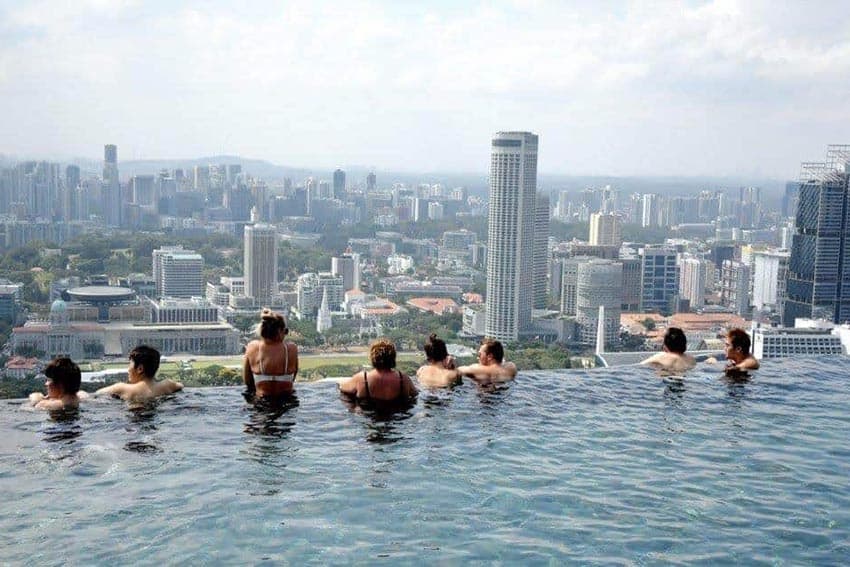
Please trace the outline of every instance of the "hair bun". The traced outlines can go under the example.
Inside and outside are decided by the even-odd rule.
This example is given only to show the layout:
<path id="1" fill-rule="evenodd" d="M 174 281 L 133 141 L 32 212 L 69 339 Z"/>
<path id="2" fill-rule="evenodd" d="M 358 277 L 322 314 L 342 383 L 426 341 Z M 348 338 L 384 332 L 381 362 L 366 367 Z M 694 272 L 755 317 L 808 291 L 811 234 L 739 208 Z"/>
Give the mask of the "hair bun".
<path id="1" fill-rule="evenodd" d="M 437 335 L 435 333 L 431 333 L 429 336 L 429 340 L 433 342 L 433 341 L 437 339 Z"/>
<path id="2" fill-rule="evenodd" d="M 262 312 L 261 313 L 261 318 L 264 320 L 270 320 L 275 319 L 277 318 L 277 314 L 272 311 L 271 309 L 267 308 L 263 308 Z"/>

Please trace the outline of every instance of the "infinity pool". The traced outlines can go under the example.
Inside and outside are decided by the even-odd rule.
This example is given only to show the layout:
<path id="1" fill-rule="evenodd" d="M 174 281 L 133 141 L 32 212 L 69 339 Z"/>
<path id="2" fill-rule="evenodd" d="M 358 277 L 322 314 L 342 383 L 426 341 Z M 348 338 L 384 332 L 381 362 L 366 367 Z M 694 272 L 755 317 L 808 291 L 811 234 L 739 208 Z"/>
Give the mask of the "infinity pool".
<path id="1" fill-rule="evenodd" d="M 506 389 L 487 392 L 467 383 L 450 392 L 424 393 L 410 412 L 380 417 L 347 408 L 329 383 L 298 384 L 298 403 L 277 411 L 260 411 L 246 404 L 237 388 L 189 390 L 147 409 L 131 410 L 117 400 L 94 400 L 67 417 L 22 410 L 20 401 L 0 401 L 0 491 L 0 563 L 25 564 L 377 563 L 638 564 L 684 563 L 841 564 L 850 560 L 850 360 L 769 362 L 747 383 L 727 384 L 715 370 L 701 370 L 682 382 L 666 381 L 644 368 L 525 373 Z"/>

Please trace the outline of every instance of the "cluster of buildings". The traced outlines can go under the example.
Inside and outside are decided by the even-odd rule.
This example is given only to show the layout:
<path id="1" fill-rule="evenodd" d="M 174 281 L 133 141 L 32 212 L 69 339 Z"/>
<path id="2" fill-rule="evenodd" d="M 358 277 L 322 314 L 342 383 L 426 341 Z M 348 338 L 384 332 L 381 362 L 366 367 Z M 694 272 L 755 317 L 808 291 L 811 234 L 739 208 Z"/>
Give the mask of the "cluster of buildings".
<path id="1" fill-rule="evenodd" d="M 829 146 L 825 162 L 804 164 L 800 181 L 787 185 L 781 212 L 765 208 L 759 188 L 743 187 L 730 197 L 725 191 L 703 191 L 694 196 L 635 194 L 624 197 L 613 187 L 559 193 L 555 208 L 537 186 L 538 136 L 528 132 L 500 132 L 492 137 L 488 200 L 469 198 L 465 190 L 425 184 L 379 190 L 374 173 L 356 188 L 346 184 L 345 171 L 335 170 L 332 181 L 309 179 L 295 187 L 288 179 L 273 187 L 245 175 L 238 166 L 200 166 L 118 181 L 117 147 L 106 145 L 102 175 L 93 182 L 72 165 L 62 171 L 54 163 L 28 162 L 0 171 L 0 207 L 6 248 L 36 236 L 57 243 L 91 223 L 126 229 L 153 228 L 231 230 L 243 239 L 243 276 L 205 281 L 203 256 L 180 246 L 167 246 L 153 251 L 151 272 L 117 280 L 56 283 L 49 316 L 15 328 L 12 345 L 16 352 L 79 357 L 122 354 L 141 342 L 158 346 L 165 353 L 231 354 L 240 351 L 239 334 L 231 325 L 239 315 L 254 315 L 260 307 L 271 306 L 297 319 L 312 321 L 323 334 L 342 320 L 356 320 L 362 332 L 379 333 L 382 319 L 409 309 L 435 313 L 462 313 L 464 333 L 471 338 L 486 336 L 510 343 L 530 338 L 591 346 L 601 331 L 607 345 L 616 344 L 629 329 L 628 313 L 661 318 L 662 325 L 687 313 L 689 325 L 709 341 L 727 326 L 754 320 L 766 357 L 793 337 L 824 330 L 788 331 L 799 320 L 821 320 L 838 327 L 850 320 L 850 191 L 850 146 Z M 326 270 L 299 274 L 291 281 L 281 281 L 277 247 L 284 239 L 297 246 L 315 244 L 317 237 L 304 228 L 359 222 L 366 219 L 378 228 L 370 238 L 350 238 L 346 252 L 333 257 Z M 489 216 L 486 242 L 467 229 L 445 231 L 440 239 L 413 238 L 391 230 L 397 223 L 485 213 Z M 20 324 L 20 284 L 0 280 L 0 319 Z M 559 242 L 551 237 L 550 218 L 589 223 L 588 239 Z M 625 242 L 624 225 L 670 228 L 664 242 Z"/>

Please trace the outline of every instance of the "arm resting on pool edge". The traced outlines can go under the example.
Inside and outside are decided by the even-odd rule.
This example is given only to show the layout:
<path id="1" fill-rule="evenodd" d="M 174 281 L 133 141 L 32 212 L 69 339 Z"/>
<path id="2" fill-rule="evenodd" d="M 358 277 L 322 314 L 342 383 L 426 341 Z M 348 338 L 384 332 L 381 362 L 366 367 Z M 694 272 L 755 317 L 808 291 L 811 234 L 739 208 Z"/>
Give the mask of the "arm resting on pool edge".
<path id="1" fill-rule="evenodd" d="M 254 378 L 250 363 L 247 353 L 244 357 L 243 364 L 243 381 L 246 387 L 246 390 L 250 393 L 254 393 L 256 389 Z"/>
<path id="2" fill-rule="evenodd" d="M 352 396 L 356 396 L 358 389 L 358 380 L 362 373 L 358 372 L 358 373 L 348 378 L 343 379 L 338 382 L 339 391 L 344 394 Z"/>
<path id="3" fill-rule="evenodd" d="M 111 395 L 115 396 L 120 397 L 125 391 L 126 384 L 122 383 L 117 383 L 106 387 L 98 389 L 94 394 L 94 396 L 107 395 Z"/>

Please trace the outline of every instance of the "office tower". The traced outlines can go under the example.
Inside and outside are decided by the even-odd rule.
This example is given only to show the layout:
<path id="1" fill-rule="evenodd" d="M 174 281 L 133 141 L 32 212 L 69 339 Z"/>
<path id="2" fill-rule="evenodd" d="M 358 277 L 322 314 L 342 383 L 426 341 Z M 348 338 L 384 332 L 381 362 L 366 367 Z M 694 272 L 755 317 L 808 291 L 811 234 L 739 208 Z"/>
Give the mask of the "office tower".
<path id="1" fill-rule="evenodd" d="M 520 333 L 530 327 L 534 292 L 533 282 L 534 266 L 534 222 L 535 216 L 538 136 L 527 132 L 500 132 L 493 137 L 491 148 L 486 299 L 487 310 L 485 328 L 486 336 L 502 341 L 517 341 Z"/>
<path id="2" fill-rule="evenodd" d="M 790 255 L 786 250 L 768 250 L 766 251 L 756 251 L 753 255 L 753 282 L 752 303 L 755 309 L 762 311 L 781 312 L 781 307 L 784 301 L 788 276 L 788 263 Z"/>
<path id="3" fill-rule="evenodd" d="M 675 249 L 663 246 L 654 245 L 642 248 L 639 253 L 641 260 L 641 292 L 640 310 L 644 312 L 656 312 L 666 316 L 673 313 L 678 302 L 679 274 L 676 261 L 677 253 Z"/>
<path id="4" fill-rule="evenodd" d="M 226 166 L 226 179 L 228 184 L 231 185 L 235 184 L 242 172 L 242 168 L 241 164 L 230 164 Z"/>
<path id="5" fill-rule="evenodd" d="M 590 217 L 589 244 L 593 245 L 618 246 L 622 245 L 621 221 L 618 215 L 613 214 L 593 213 Z"/>
<path id="6" fill-rule="evenodd" d="M 761 192 L 759 187 L 743 187 L 739 189 L 739 200 L 737 209 L 739 224 L 740 228 L 758 228 L 761 224 L 761 202 L 760 198 Z"/>
<path id="7" fill-rule="evenodd" d="M 576 306 L 576 320 L 579 332 L 579 340 L 586 344 L 592 344 L 595 339 L 598 325 L 599 306 L 604 306 L 605 343 L 617 342 L 619 336 L 623 276 L 621 263 L 608 260 L 594 258 L 578 264 L 577 271 Z"/>
<path id="8" fill-rule="evenodd" d="M 739 261 L 733 260 L 724 260 L 721 270 L 720 285 L 720 300 L 722 305 L 731 309 L 737 314 L 743 316 L 748 316 L 750 303 L 749 299 L 750 281 L 751 270 L 749 265 Z"/>
<path id="9" fill-rule="evenodd" d="M 333 198 L 337 199 L 344 200 L 345 196 L 345 172 L 340 169 L 336 169 L 333 173 Z"/>
<path id="10" fill-rule="evenodd" d="M 561 294 L 560 313 L 567 316 L 576 316 L 576 308 L 578 277 L 578 273 L 579 265 L 588 262 L 594 258 L 587 256 L 577 256 L 577 257 L 562 258 Z"/>
<path id="11" fill-rule="evenodd" d="M 110 226 L 120 226 L 122 221 L 123 202 L 122 202 L 119 178 L 117 160 L 117 146 L 110 144 L 104 146 L 104 157 L 102 198 L 103 214 L 106 224 Z"/>
<path id="12" fill-rule="evenodd" d="M 360 283 L 360 255 L 352 252 L 348 252 L 339 257 L 332 257 L 331 270 L 332 275 L 342 277 L 343 292 L 353 289 L 359 289 Z"/>
<path id="13" fill-rule="evenodd" d="M 197 191 L 202 191 L 205 195 L 209 192 L 210 186 L 210 166 L 196 165 L 193 169 L 193 188 Z"/>
<path id="14" fill-rule="evenodd" d="M 166 246 L 152 251 L 152 267 L 153 275 L 156 285 L 156 292 L 158 297 L 204 297 L 205 283 L 203 277 L 204 260 L 201 255 L 192 250 L 187 250 L 180 246 Z"/>
<path id="15" fill-rule="evenodd" d="M 850 145 L 829 145 L 827 151 L 827 161 L 822 163 L 803 163 L 795 224 L 796 230 L 792 243 L 786 301 L 783 312 L 783 325 L 793 326 L 795 318 L 820 318 L 839 323 L 850 321 L 850 185 Z"/>
<path id="16" fill-rule="evenodd" d="M 535 202 L 533 260 L 533 286 L 534 290 L 533 305 L 534 309 L 545 309 L 547 305 L 547 278 L 549 255 L 550 215 L 550 208 L 549 195 L 545 193 L 537 193 Z"/>
<path id="17" fill-rule="evenodd" d="M 787 218 L 791 218 L 795 216 L 796 212 L 800 182 L 798 181 L 790 181 L 785 184 L 785 189 L 782 200 L 782 215 Z"/>
<path id="18" fill-rule="evenodd" d="M 367 192 L 376 190 L 376 175 L 374 172 L 370 172 L 367 176 L 366 181 L 366 188 Z"/>
<path id="19" fill-rule="evenodd" d="M 641 209 L 641 227 L 654 227 L 658 226 L 659 216 L 659 196 L 655 194 L 642 194 Z"/>
<path id="20" fill-rule="evenodd" d="M 415 198 L 413 201 L 413 222 L 423 222 L 428 220 L 428 211 L 430 202 L 425 198 Z"/>
<path id="21" fill-rule="evenodd" d="M 65 184 L 68 189 L 75 189 L 80 183 L 81 178 L 80 173 L 80 168 L 75 165 L 70 165 L 66 167 L 65 174 Z"/>
<path id="22" fill-rule="evenodd" d="M 691 309 L 698 309 L 704 306 L 707 274 L 707 261 L 700 258 L 690 257 L 681 258 L 680 265 L 680 279 L 679 294 L 682 299 L 687 299 Z"/>
<path id="23" fill-rule="evenodd" d="M 266 306 L 271 305 L 273 296 L 277 293 L 278 256 L 277 237 L 276 229 L 272 226 L 263 224 L 247 225 L 244 230 L 244 261 L 245 295 L 254 299 L 256 305 Z"/>
<path id="24" fill-rule="evenodd" d="M 142 206 L 153 206 L 157 204 L 158 198 L 158 189 L 154 175 L 136 175 L 131 178 L 130 183 L 130 189 L 133 203 Z"/>
<path id="25" fill-rule="evenodd" d="M 438 202 L 428 202 L 428 219 L 437 221 L 442 219 L 444 215 L 444 207 L 442 203 Z"/>
<path id="26" fill-rule="evenodd" d="M 638 311 L 640 306 L 641 288 L 642 260 L 638 257 L 627 257 L 619 260 L 623 267 L 623 292 L 622 311 Z"/>

